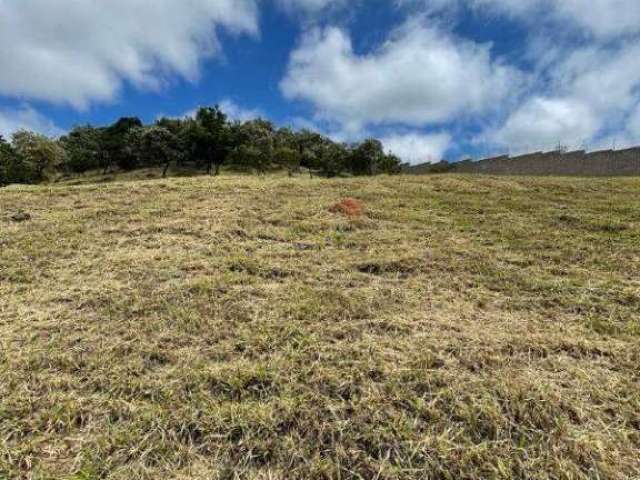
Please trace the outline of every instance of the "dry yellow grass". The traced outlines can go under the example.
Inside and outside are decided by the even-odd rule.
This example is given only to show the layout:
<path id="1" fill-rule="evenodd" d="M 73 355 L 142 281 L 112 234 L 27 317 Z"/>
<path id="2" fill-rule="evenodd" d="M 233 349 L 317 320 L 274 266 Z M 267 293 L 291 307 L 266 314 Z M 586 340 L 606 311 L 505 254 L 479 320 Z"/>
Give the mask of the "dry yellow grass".
<path id="1" fill-rule="evenodd" d="M 0 478 L 57 479 L 375 478 L 382 479 L 640 479 L 640 180 L 429 177 L 323 180 L 223 176 L 71 186 L 11 187 L 0 191 Z M 352 220 L 330 212 L 327 208 L 348 195 L 366 203 L 366 215 Z M 32 219 L 18 223 L 10 217 L 22 210 Z"/>

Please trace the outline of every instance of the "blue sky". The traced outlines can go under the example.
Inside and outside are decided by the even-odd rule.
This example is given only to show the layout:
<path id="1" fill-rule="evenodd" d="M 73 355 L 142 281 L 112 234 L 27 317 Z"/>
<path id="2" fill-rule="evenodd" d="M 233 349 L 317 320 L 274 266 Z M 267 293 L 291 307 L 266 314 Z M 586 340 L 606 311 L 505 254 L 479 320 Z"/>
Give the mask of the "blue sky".
<path id="1" fill-rule="evenodd" d="M 561 144 L 570 148 L 619 148 L 640 143 L 640 2 L 636 0 L 183 0 L 55 0 L 0 0 L 0 133 L 7 135 L 20 127 L 57 135 L 80 123 L 107 124 L 124 115 L 137 115 L 149 123 L 161 115 L 182 116 L 202 105 L 220 104 L 235 119 L 263 116 L 280 125 L 314 128 L 338 140 L 355 141 L 372 135 L 382 139 L 385 147 L 412 163 L 549 149 Z"/>

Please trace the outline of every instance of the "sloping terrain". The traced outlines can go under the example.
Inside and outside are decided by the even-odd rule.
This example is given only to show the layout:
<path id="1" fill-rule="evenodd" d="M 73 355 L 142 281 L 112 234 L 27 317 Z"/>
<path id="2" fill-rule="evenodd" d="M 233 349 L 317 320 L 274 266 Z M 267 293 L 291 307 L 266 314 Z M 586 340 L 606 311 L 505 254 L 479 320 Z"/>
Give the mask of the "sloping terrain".
<path id="1" fill-rule="evenodd" d="M 72 186 L 12 187 L 0 190 L 0 478 L 75 479 L 355 478 L 402 479 L 628 479 L 640 476 L 640 180 L 506 178 L 447 176 L 336 180 L 267 178 L 225 176 Z M 349 218 L 330 206 L 351 196 L 367 207 L 363 216 Z"/>

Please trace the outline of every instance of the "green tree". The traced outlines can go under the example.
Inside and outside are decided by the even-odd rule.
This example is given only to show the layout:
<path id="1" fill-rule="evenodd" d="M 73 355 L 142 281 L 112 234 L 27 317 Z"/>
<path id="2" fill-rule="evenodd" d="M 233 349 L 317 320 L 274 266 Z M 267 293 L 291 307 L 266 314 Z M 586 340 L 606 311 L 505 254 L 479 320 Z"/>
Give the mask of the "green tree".
<path id="1" fill-rule="evenodd" d="M 255 170 L 259 172 L 265 171 L 265 168 L 263 164 L 264 156 L 262 152 L 255 146 L 248 144 L 243 144 L 236 147 L 230 154 L 230 160 L 231 164 L 244 170 Z"/>
<path id="2" fill-rule="evenodd" d="M 289 147 L 283 146 L 274 151 L 274 159 L 275 163 L 287 170 L 289 176 L 293 176 L 297 172 L 299 172 L 301 163 L 301 157 L 298 151 Z"/>
<path id="3" fill-rule="evenodd" d="M 128 170 L 151 166 L 162 166 L 164 177 L 173 161 L 180 165 L 189 164 L 218 175 L 223 164 L 230 162 L 233 166 L 264 173 L 273 166 L 284 168 L 292 175 L 302 167 L 307 168 L 311 177 L 315 172 L 327 176 L 336 176 L 348 171 L 354 175 L 371 175 L 379 173 L 399 173 L 402 164 L 396 156 L 385 154 L 381 143 L 374 139 L 368 139 L 359 144 L 351 146 L 335 142 L 323 135 L 308 130 L 294 131 L 288 127 L 277 129 L 268 120 L 258 119 L 245 122 L 229 122 L 225 113 L 217 106 L 200 108 L 194 117 L 181 119 L 161 118 L 151 126 L 144 126 L 137 117 L 123 117 L 108 127 L 77 126 L 57 142 L 28 132 L 23 132 L 16 137 L 16 149 L 4 141 L 0 181 L 6 183 L 10 177 L 25 179 L 20 181 L 38 181 L 62 166 L 67 172 L 82 172 L 95 168 L 103 168 L 105 173 L 112 167 Z"/>
<path id="4" fill-rule="evenodd" d="M 167 172 L 172 162 L 176 162 L 181 155 L 178 137 L 167 128 L 159 126 L 154 126 L 144 129 L 135 129 L 130 132 L 136 136 L 136 140 L 131 140 L 136 146 L 140 163 L 146 166 L 163 166 L 162 177 L 166 177 Z"/>
<path id="5" fill-rule="evenodd" d="M 273 139 L 274 149 L 277 150 L 281 148 L 289 148 L 294 150 L 301 154 L 299 150 L 299 138 L 300 134 L 294 131 L 288 127 L 283 127 L 273 132 Z"/>
<path id="6" fill-rule="evenodd" d="M 29 175 L 23 163 L 14 148 L 0 134 L 0 187 L 12 183 L 22 183 L 28 180 Z"/>
<path id="7" fill-rule="evenodd" d="M 59 140 L 66 152 L 66 161 L 65 168 L 66 170 L 79 173 L 98 168 L 101 166 L 101 130 L 88 125 L 74 127 L 68 134 Z"/>
<path id="8" fill-rule="evenodd" d="M 0 186 L 10 183 L 8 169 L 9 165 L 12 160 L 11 158 L 14 154 L 13 150 L 10 144 L 6 142 L 2 135 L 0 135 Z"/>
<path id="9" fill-rule="evenodd" d="M 232 158 L 234 164 L 239 161 L 241 167 L 254 169 L 262 174 L 266 172 L 273 162 L 275 146 L 275 134 L 273 126 L 270 122 L 260 119 L 256 119 L 235 126 L 234 131 L 233 142 L 236 146 L 235 153 Z"/>
<path id="10" fill-rule="evenodd" d="M 333 177 L 341 175 L 345 171 L 350 154 L 348 148 L 342 144 L 331 142 L 327 142 L 320 151 L 319 162 L 322 174 L 328 177 Z"/>
<path id="11" fill-rule="evenodd" d="M 136 148 L 128 143 L 133 137 L 127 134 L 133 129 L 143 127 L 142 122 L 136 117 L 123 117 L 102 132 L 100 162 L 105 172 L 111 167 L 115 165 L 124 170 L 132 170 L 138 167 L 138 158 L 134 153 Z"/>
<path id="12" fill-rule="evenodd" d="M 352 174 L 357 175 L 373 175 L 385 156 L 382 144 L 379 140 L 370 138 L 365 140 L 354 148 L 353 149 L 350 156 L 349 165 Z"/>
<path id="13" fill-rule="evenodd" d="M 402 162 L 400 158 L 393 154 L 387 154 L 380 157 L 377 167 L 377 172 L 382 173 L 393 175 L 401 173 L 402 167 Z"/>
<path id="14" fill-rule="evenodd" d="M 24 162 L 27 169 L 31 172 L 32 180 L 36 182 L 41 181 L 52 175 L 55 171 L 65 163 L 66 153 L 64 149 L 59 142 L 37 133 L 22 130 L 13 134 L 12 139 L 12 143 L 15 150 Z"/>
<path id="15" fill-rule="evenodd" d="M 230 149 L 230 131 L 226 115 L 217 105 L 213 107 L 204 107 L 199 109 L 196 115 L 197 128 L 193 131 L 194 134 L 193 139 L 196 144 L 195 149 L 199 154 L 200 160 L 204 160 L 208 174 L 211 174 L 212 169 L 215 169 L 214 175 L 218 175 L 221 167 L 227 159 Z"/>
<path id="16" fill-rule="evenodd" d="M 182 119 L 179 119 L 163 117 L 156 121 L 156 126 L 165 128 L 175 135 L 178 136 L 183 128 L 184 122 Z"/>
<path id="17" fill-rule="evenodd" d="M 301 166 L 307 168 L 311 177 L 313 176 L 313 172 L 323 170 L 322 165 L 322 159 L 323 153 L 330 141 L 318 133 L 307 130 L 303 130 L 295 134 L 295 144 L 300 156 Z"/>

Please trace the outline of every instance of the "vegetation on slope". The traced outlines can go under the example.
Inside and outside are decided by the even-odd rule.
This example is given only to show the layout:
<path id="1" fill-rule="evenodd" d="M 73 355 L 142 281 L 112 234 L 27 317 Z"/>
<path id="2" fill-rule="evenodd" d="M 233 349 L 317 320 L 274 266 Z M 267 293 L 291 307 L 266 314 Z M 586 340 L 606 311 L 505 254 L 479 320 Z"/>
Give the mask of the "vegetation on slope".
<path id="1" fill-rule="evenodd" d="M 223 176 L 74 186 L 12 186 L 0 191 L 0 477 L 52 479 L 260 478 L 501 479 L 627 479 L 640 477 L 640 296 L 639 180 L 527 179 L 457 177 L 346 179 Z M 345 216 L 331 206 L 349 196 L 366 206 L 363 216 Z"/>
<path id="2" fill-rule="evenodd" d="M 201 107 L 194 116 L 181 119 L 161 118 L 151 125 L 144 125 L 137 117 L 124 117 L 107 127 L 79 126 L 57 140 L 28 131 L 15 132 L 9 143 L 0 136 L 0 186 L 15 183 L 36 183 L 70 177 L 93 170 L 112 171 L 129 171 L 160 166 L 163 178 L 173 168 L 218 174 L 223 164 L 237 170 L 258 172 L 262 174 L 273 169 L 285 170 L 292 176 L 303 167 L 309 172 L 329 177 L 345 174 L 360 176 L 400 172 L 400 158 L 384 152 L 381 142 L 371 138 L 356 144 L 337 143 L 322 135 L 308 130 L 294 131 L 288 128 L 277 128 L 269 121 L 257 119 L 244 122 L 230 121 L 224 112 L 217 107 Z"/>

